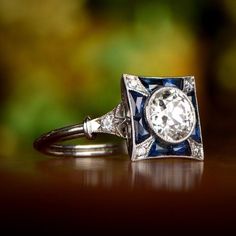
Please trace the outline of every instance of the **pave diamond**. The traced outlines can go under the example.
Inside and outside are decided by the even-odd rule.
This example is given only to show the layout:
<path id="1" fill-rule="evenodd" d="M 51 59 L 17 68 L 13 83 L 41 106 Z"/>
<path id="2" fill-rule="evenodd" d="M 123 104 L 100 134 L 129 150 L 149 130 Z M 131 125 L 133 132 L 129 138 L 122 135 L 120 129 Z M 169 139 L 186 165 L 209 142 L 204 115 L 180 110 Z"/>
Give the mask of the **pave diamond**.
<path id="1" fill-rule="evenodd" d="M 162 87 L 152 94 L 150 98 L 146 107 L 146 117 L 149 124 L 152 129 L 158 137 L 167 142 L 172 143 L 178 143 L 183 141 L 187 139 L 191 134 L 195 126 L 196 120 L 194 108 L 192 104 L 187 95 L 183 93 L 180 89 L 172 87 Z"/>

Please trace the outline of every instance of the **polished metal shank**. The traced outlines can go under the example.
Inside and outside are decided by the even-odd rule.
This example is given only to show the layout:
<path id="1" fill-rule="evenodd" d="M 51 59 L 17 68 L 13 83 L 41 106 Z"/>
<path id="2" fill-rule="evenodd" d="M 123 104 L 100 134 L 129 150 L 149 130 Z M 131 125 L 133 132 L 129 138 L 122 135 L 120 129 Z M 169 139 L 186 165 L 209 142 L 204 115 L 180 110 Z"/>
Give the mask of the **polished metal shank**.
<path id="1" fill-rule="evenodd" d="M 54 130 L 50 132 L 43 135 L 34 141 L 34 148 L 43 153 L 56 156 L 73 156 L 77 157 L 90 156 L 103 156 L 121 153 L 125 153 L 124 141 L 119 144 L 111 143 L 102 144 L 84 145 L 71 145 L 61 144 L 61 142 L 78 138 L 85 137 L 88 139 L 94 139 L 97 133 L 106 133 L 115 135 L 120 137 L 125 138 L 126 136 L 124 129 L 122 129 L 125 125 L 125 119 L 122 112 L 122 104 L 119 104 L 115 109 L 103 116 L 92 120 L 88 116 L 85 120 L 83 124 L 78 124 Z M 106 122 L 112 122 L 107 126 L 103 125 Z M 111 129 L 108 128 L 111 127 Z"/>

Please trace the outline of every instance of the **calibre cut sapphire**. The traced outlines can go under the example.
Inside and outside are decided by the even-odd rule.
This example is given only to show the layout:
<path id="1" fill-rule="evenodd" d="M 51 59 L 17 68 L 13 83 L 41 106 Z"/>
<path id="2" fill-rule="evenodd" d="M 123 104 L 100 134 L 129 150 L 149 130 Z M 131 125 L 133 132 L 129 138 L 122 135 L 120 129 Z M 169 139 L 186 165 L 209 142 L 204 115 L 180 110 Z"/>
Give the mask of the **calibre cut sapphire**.
<path id="1" fill-rule="evenodd" d="M 147 139 L 150 135 L 147 124 L 144 117 L 144 106 L 146 99 L 147 98 L 143 95 L 139 93 L 134 91 L 130 91 L 131 96 L 131 100 L 132 110 L 134 111 L 133 120 L 134 118 L 135 132 L 135 140 L 138 145 L 140 143 Z"/>
<path id="2" fill-rule="evenodd" d="M 168 151 L 168 146 L 162 143 L 161 143 L 157 140 L 155 140 L 155 141 L 152 145 L 148 155 L 150 157 L 160 156 L 164 155 L 168 155 L 169 149 Z"/>
<path id="3" fill-rule="evenodd" d="M 170 155 L 175 155 L 186 156 L 191 155 L 191 151 L 188 141 L 187 140 L 180 143 L 175 145 L 171 145 L 170 150 Z"/>
<path id="4" fill-rule="evenodd" d="M 150 77 L 139 77 L 139 78 L 141 82 L 144 86 L 150 93 L 154 90 L 159 86 L 163 86 L 163 83 L 161 79 L 157 79 Z"/>
<path id="5" fill-rule="evenodd" d="M 158 86 L 163 86 L 176 87 L 182 90 L 183 88 L 183 79 L 181 78 L 169 78 L 161 79 L 149 77 L 139 77 L 140 80 L 146 89 L 150 92 L 154 91 Z"/>
<path id="6" fill-rule="evenodd" d="M 134 112 L 134 117 L 139 117 L 143 115 L 144 106 L 146 99 L 146 97 L 140 93 L 130 90 L 132 91 L 129 91 L 131 95 L 131 101 L 132 109 Z"/>
<path id="7" fill-rule="evenodd" d="M 138 119 L 134 118 L 134 124 L 136 132 L 135 133 L 135 139 L 137 144 L 141 143 L 142 142 L 147 139 L 150 135 L 147 129 L 145 122 L 143 118 Z"/>
<path id="8" fill-rule="evenodd" d="M 165 144 L 156 139 L 154 143 L 153 143 L 148 156 L 151 157 L 161 156 L 166 155 L 183 156 L 187 156 L 191 155 L 191 150 L 188 141 L 184 141 L 178 144 L 172 145 Z"/>
<path id="9" fill-rule="evenodd" d="M 199 117 L 197 113 L 196 116 L 196 123 L 195 128 L 192 133 L 190 137 L 197 142 L 200 143 L 202 142 L 200 130 Z M 197 106 L 196 95 L 194 91 L 193 91 L 189 93 L 188 96 L 192 103 L 194 107 L 196 114 L 197 112 Z"/>
<path id="10" fill-rule="evenodd" d="M 181 91 L 183 88 L 183 79 L 181 78 L 169 78 L 161 80 L 163 81 L 163 86 L 176 87 L 180 89 Z"/>
<path id="11" fill-rule="evenodd" d="M 200 128 L 199 123 L 197 120 L 195 127 L 195 128 L 192 133 L 190 137 L 197 142 L 200 143 L 202 142 L 200 132 Z"/>

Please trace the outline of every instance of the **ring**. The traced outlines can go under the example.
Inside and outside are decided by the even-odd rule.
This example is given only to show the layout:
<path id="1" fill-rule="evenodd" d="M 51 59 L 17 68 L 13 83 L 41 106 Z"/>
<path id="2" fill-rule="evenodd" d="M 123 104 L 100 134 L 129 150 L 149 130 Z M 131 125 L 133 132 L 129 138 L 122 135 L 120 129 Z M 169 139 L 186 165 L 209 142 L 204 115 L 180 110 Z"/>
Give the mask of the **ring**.
<path id="1" fill-rule="evenodd" d="M 119 137 L 126 141 L 127 150 L 132 161 L 157 158 L 177 158 L 175 157 L 203 160 L 204 156 L 199 113 L 196 92 L 196 86 L 194 76 L 172 77 L 145 77 L 123 74 L 121 80 L 121 103 L 116 106 L 113 110 L 98 118 L 92 119 L 87 117 L 83 123 L 56 129 L 43 135 L 34 141 L 34 148 L 45 154 L 57 156 L 73 156 L 77 157 L 90 156 L 102 156 L 116 154 L 126 151 L 123 143 L 119 144 L 68 145 L 62 144 L 63 141 L 84 137 L 88 139 L 94 139 L 96 135 L 104 133 L 114 135 Z"/>

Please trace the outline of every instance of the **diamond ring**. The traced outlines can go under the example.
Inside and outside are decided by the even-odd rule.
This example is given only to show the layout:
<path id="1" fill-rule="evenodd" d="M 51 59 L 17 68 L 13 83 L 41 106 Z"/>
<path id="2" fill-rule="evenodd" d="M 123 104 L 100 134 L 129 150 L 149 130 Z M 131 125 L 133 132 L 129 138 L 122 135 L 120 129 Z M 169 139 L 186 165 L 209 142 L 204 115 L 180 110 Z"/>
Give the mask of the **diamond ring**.
<path id="1" fill-rule="evenodd" d="M 38 138 L 34 143 L 34 147 L 38 150 L 44 153 L 59 156 L 102 156 L 117 153 L 124 151 L 123 145 L 113 144 L 73 145 L 60 144 L 63 141 L 83 137 L 90 139 L 94 139 L 97 134 L 105 133 L 115 135 L 126 140 L 127 148 L 130 157 L 132 161 L 147 159 L 177 157 L 200 160 L 204 159 L 203 147 L 199 114 L 197 101 L 195 80 L 193 76 L 175 77 L 142 77 L 133 75 L 123 74 L 121 81 L 121 103 L 116 106 L 113 110 L 102 116 L 94 119 L 86 118 L 83 124 L 78 124 L 54 130 Z"/>

